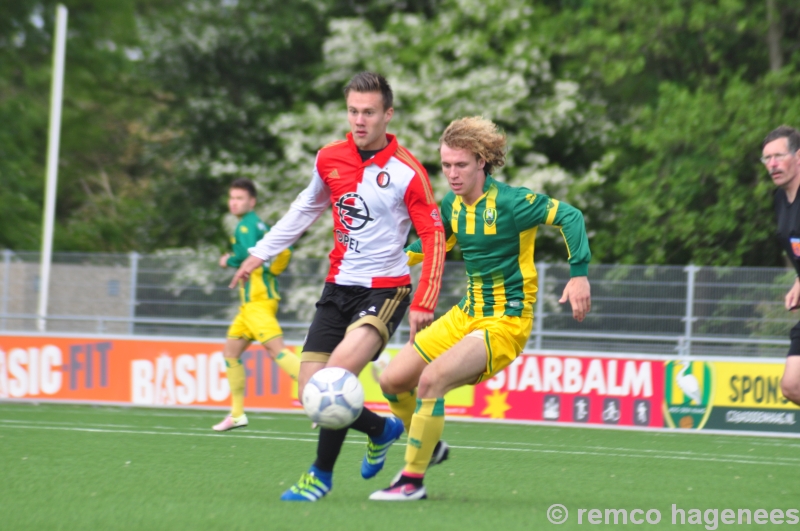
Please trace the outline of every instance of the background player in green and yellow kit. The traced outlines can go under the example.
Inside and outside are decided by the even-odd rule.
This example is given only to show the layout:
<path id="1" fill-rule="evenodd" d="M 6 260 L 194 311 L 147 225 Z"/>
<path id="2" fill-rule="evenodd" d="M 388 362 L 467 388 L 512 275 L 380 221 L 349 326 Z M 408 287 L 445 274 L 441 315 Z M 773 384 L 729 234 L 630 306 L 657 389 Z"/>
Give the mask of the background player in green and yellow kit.
<path id="1" fill-rule="evenodd" d="M 492 178 L 491 171 L 505 163 L 506 138 L 491 121 L 476 116 L 452 121 L 440 139 L 441 164 L 451 190 L 441 202 L 441 215 L 446 233 L 448 251 L 458 242 L 462 251 L 468 279 L 468 290 L 461 302 L 427 328 L 417 333 L 414 342 L 406 344 L 381 375 L 380 382 L 394 414 L 403 420 L 408 434 L 404 469 L 389 488 L 373 493 L 369 499 L 388 501 L 416 500 L 426 497 L 423 478 L 444 428 L 444 395 L 454 388 L 483 381 L 507 366 L 521 353 L 530 335 L 537 290 L 537 275 L 534 263 L 534 246 L 538 226 L 543 224 L 559 226 L 566 242 L 571 276 L 559 302 L 571 302 L 574 318 L 581 322 L 590 308 L 590 288 L 587 276 L 590 253 L 583 217 L 579 209 L 524 188 L 509 186 Z M 411 264 L 419 261 L 421 246 L 416 242 L 407 248 Z"/>
<path id="2" fill-rule="evenodd" d="M 244 397 L 246 381 L 244 366 L 240 357 L 252 341 L 257 341 L 264 346 L 269 356 L 296 381 L 300 365 L 299 357 L 284 347 L 281 328 L 276 318 L 279 296 L 275 277 L 285 270 L 290 260 L 291 250 L 286 249 L 269 264 L 265 264 L 253 271 L 247 280 L 239 282 L 241 305 L 239 312 L 228 330 L 224 353 L 231 392 L 232 406 L 231 413 L 221 422 L 212 428 L 217 431 L 224 431 L 248 425 L 248 421 L 244 411 Z M 232 253 L 227 253 L 220 257 L 219 264 L 222 268 L 229 267 L 237 268 L 249 256 L 248 249 L 256 244 L 270 228 L 254 213 L 256 201 L 256 188 L 250 179 L 239 178 L 233 181 L 230 187 L 228 204 L 230 212 L 239 219 L 232 241 Z"/>

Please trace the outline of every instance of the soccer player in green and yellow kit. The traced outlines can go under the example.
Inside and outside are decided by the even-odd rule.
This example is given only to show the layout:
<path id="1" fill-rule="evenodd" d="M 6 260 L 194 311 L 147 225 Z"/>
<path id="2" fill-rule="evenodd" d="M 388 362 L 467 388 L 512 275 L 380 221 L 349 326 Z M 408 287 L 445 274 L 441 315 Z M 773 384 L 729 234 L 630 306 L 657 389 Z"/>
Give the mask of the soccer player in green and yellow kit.
<path id="1" fill-rule="evenodd" d="M 492 178 L 491 172 L 505 163 L 506 138 L 491 121 L 476 116 L 453 121 L 439 139 L 442 168 L 451 190 L 441 202 L 441 215 L 446 233 L 448 251 L 458 242 L 462 251 L 468 279 L 467 293 L 461 302 L 427 328 L 418 332 L 413 343 L 406 344 L 381 375 L 380 383 L 394 414 L 403 420 L 408 434 L 404 469 L 388 488 L 371 494 L 370 499 L 388 501 L 418 500 L 426 497 L 423 479 L 435 450 L 440 453 L 443 444 L 440 440 L 444 425 L 444 395 L 459 386 L 481 382 L 509 365 L 522 351 L 530 335 L 537 290 L 537 274 L 534 263 L 535 238 L 539 224 L 559 226 L 566 242 L 571 276 L 559 302 L 571 302 L 574 319 L 581 321 L 590 309 L 590 288 L 587 276 L 590 252 L 582 213 L 576 208 L 525 188 L 509 186 Z M 419 260 L 421 246 L 416 242 L 407 248 L 411 264 Z"/>
<path id="2" fill-rule="evenodd" d="M 279 296 L 275 277 L 287 268 L 292 250 L 286 249 L 269 264 L 265 264 L 254 271 L 247 280 L 239 283 L 241 303 L 239 312 L 228 330 L 224 353 L 232 402 L 231 413 L 219 423 L 213 426 L 214 431 L 224 431 L 248 425 L 248 421 L 244 409 L 244 397 L 246 381 L 245 369 L 240 357 L 253 340 L 262 344 L 271 358 L 296 381 L 300 365 L 299 357 L 284 347 L 281 328 L 276 318 Z M 248 249 L 256 244 L 269 229 L 254 212 L 256 201 L 256 188 L 250 179 L 240 178 L 233 181 L 230 187 L 228 204 L 230 212 L 240 219 L 231 240 L 232 252 L 220 256 L 219 266 L 237 268 L 249 256 Z"/>

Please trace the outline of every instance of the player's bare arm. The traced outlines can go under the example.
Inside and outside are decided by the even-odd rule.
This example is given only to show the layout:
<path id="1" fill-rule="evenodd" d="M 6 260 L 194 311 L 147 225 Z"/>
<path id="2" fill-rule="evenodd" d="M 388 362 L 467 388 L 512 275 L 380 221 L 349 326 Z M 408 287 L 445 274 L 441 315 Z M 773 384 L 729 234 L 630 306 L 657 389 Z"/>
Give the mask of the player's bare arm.
<path id="1" fill-rule="evenodd" d="M 577 276 L 570 279 L 565 288 L 559 301 L 561 303 L 570 302 L 573 312 L 573 316 L 578 322 L 582 322 L 586 315 L 591 309 L 590 285 L 587 276 Z"/>
<path id="2" fill-rule="evenodd" d="M 228 253 L 224 253 L 220 258 L 218 263 L 221 268 L 226 268 L 227 266 L 227 262 L 230 256 L 230 254 Z"/>
<path id="3" fill-rule="evenodd" d="M 413 344 L 417 332 L 429 326 L 434 321 L 434 313 L 425 311 L 411 310 L 408 317 L 410 330 L 409 342 Z"/>
<path id="4" fill-rule="evenodd" d="M 796 310 L 800 303 L 800 278 L 796 278 L 794 283 L 791 289 L 787 293 L 785 297 L 785 306 L 787 310 Z"/>
<path id="5" fill-rule="evenodd" d="M 236 288 L 240 280 L 247 281 L 251 273 L 259 267 L 263 265 L 264 261 L 260 258 L 251 255 L 246 259 L 244 261 L 234 275 L 228 287 L 232 289 Z"/>

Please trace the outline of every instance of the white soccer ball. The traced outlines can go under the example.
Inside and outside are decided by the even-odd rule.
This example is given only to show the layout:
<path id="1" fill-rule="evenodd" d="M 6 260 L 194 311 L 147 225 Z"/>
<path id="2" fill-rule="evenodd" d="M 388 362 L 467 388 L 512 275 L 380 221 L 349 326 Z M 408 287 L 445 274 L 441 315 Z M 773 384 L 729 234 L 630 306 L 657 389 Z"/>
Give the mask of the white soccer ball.
<path id="1" fill-rule="evenodd" d="M 305 386 L 302 396 L 302 402 L 305 412 L 312 421 L 325 428 L 332 429 L 339 429 L 349 426 L 360 414 L 363 408 L 364 400 L 364 390 L 357 377 L 346 369 L 335 367 L 327 367 L 315 373 Z"/>

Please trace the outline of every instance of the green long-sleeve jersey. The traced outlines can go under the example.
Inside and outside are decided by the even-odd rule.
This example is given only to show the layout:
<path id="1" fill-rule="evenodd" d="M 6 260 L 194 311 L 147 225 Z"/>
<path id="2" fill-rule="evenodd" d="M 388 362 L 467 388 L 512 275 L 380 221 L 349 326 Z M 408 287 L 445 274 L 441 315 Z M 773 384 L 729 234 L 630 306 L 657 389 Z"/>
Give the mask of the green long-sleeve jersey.
<path id="1" fill-rule="evenodd" d="M 586 276 L 591 255 L 582 213 L 578 209 L 542 194 L 537 194 L 526 188 L 509 186 L 487 175 L 482 196 L 472 205 L 468 205 L 451 191 L 442 200 L 440 210 L 446 234 L 448 251 L 458 242 L 462 251 L 468 279 L 468 291 L 458 306 L 473 317 L 509 315 L 531 317 L 538 287 L 538 277 L 534 261 L 535 240 L 538 226 L 544 224 L 559 227 L 566 243 L 571 276 Z M 420 241 L 416 241 L 406 248 L 410 265 L 422 260 Z"/>
<path id="2" fill-rule="evenodd" d="M 266 263 L 252 272 L 248 280 L 240 285 L 240 296 L 243 303 L 273 299 L 280 300 L 275 277 L 285 270 L 290 260 L 292 250 L 286 249 L 270 263 Z M 227 261 L 229 267 L 238 268 L 245 259 L 249 257 L 248 249 L 254 246 L 270 229 L 254 212 L 250 211 L 241 218 L 231 239 L 232 252 Z"/>

